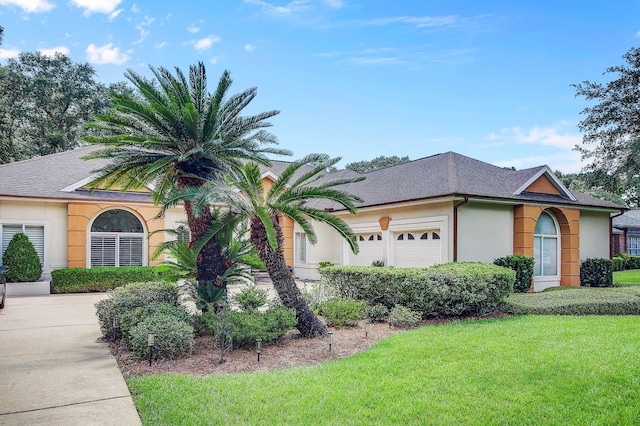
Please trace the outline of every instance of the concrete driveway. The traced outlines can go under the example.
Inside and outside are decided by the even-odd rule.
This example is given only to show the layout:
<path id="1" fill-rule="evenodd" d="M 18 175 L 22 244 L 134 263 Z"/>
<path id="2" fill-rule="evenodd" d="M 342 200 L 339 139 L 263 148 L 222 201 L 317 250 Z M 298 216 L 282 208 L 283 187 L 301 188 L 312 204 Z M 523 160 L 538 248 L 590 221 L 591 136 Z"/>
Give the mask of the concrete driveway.
<path id="1" fill-rule="evenodd" d="M 73 294 L 7 298 L 6 307 L 0 311 L 0 425 L 141 425 L 140 420 L 125 382 L 107 345 L 99 340 L 101 335 L 93 304 L 107 296 L 103 294 Z"/>

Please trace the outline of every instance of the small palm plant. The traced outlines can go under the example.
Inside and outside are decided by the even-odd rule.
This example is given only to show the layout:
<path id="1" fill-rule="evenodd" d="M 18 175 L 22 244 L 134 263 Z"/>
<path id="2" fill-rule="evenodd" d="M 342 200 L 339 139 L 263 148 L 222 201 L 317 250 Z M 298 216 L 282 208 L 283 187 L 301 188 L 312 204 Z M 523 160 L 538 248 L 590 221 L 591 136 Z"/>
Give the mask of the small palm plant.
<path id="1" fill-rule="evenodd" d="M 220 210 L 214 210 L 212 227 L 202 238 L 194 244 L 185 242 L 178 239 L 167 241 L 160 245 L 154 254 L 154 259 L 164 252 L 171 257 L 165 260 L 159 268 L 166 278 L 172 281 L 184 280 L 185 282 L 194 284 L 192 292 L 200 309 L 206 309 L 209 305 L 217 302 L 224 296 L 228 284 L 253 280 L 251 269 L 263 269 L 264 267 L 250 241 L 246 238 L 247 230 L 240 227 L 240 221 L 227 219 L 220 221 Z M 196 278 L 197 272 L 197 260 L 201 250 L 210 239 L 215 239 L 217 246 L 221 248 L 221 253 L 224 259 L 226 270 L 215 283 L 198 282 Z M 163 230 L 169 233 L 175 233 L 175 230 Z"/>
<path id="2" fill-rule="evenodd" d="M 223 214 L 225 220 L 247 220 L 250 226 L 250 239 L 272 280 L 275 288 L 284 306 L 295 309 L 298 321 L 297 327 L 303 336 L 308 337 L 326 334 L 326 328 L 310 309 L 297 286 L 286 262 L 283 249 L 284 237 L 279 217 L 286 216 L 294 220 L 306 234 L 310 243 L 315 244 L 318 240 L 311 221 L 321 222 L 331 226 L 346 240 L 354 254 L 358 251 L 357 239 L 345 221 L 322 208 L 309 203 L 315 200 L 326 200 L 341 205 L 354 215 L 356 212 L 355 203 L 363 200 L 338 187 L 363 180 L 365 177 L 329 179 L 324 175 L 325 171 L 337 163 L 341 158 L 330 159 L 325 155 L 311 154 L 298 161 L 292 162 L 265 193 L 259 165 L 253 162 L 246 163 L 237 177 L 227 176 L 226 187 L 213 183 L 190 195 L 196 206 L 205 206 L 215 201 L 226 204 L 230 209 Z"/>

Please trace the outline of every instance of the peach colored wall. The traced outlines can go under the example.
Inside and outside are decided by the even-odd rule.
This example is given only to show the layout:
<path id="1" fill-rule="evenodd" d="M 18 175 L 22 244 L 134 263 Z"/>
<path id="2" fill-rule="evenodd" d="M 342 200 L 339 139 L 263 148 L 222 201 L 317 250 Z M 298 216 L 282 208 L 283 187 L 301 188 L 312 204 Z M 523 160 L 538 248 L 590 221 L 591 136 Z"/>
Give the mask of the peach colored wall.
<path id="1" fill-rule="evenodd" d="M 147 235 L 156 230 L 164 229 L 164 219 L 154 219 L 160 208 L 150 205 L 124 205 L 108 203 L 76 202 L 70 202 L 68 205 L 68 244 L 67 255 L 68 267 L 87 267 L 87 231 L 90 222 L 103 211 L 114 208 L 118 208 L 131 211 L 138 214 L 136 215 L 142 219 L 147 232 Z M 163 241 L 164 237 L 163 233 L 157 233 L 148 238 L 148 257 L 150 258 L 157 248 Z M 149 260 L 149 265 L 156 265 L 162 263 L 163 256 L 153 261 Z"/>
<path id="2" fill-rule="evenodd" d="M 560 193 L 556 187 L 550 182 L 546 176 L 542 175 L 537 179 L 528 187 L 527 187 L 525 191 L 529 192 L 559 195 Z"/>
<path id="3" fill-rule="evenodd" d="M 554 214 L 560 227 L 561 243 L 561 264 L 560 269 L 561 273 L 560 286 L 580 286 L 580 213 L 579 209 L 524 205 L 519 205 L 514 207 L 514 254 L 520 254 L 530 257 L 534 257 L 534 232 L 536 223 L 541 213 L 547 209 Z"/>

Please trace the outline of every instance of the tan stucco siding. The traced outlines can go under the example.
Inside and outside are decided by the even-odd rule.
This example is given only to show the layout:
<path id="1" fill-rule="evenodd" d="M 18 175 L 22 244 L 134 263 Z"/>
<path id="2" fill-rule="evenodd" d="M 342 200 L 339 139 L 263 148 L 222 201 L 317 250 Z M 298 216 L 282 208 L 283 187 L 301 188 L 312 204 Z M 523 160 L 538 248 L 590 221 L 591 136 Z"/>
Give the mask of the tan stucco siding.
<path id="1" fill-rule="evenodd" d="M 142 220 L 145 230 L 145 234 L 149 237 L 147 241 L 147 257 L 150 258 L 157 248 L 164 240 L 164 233 L 160 232 L 150 235 L 154 231 L 164 229 L 164 219 L 153 219 L 158 214 L 159 208 L 151 205 L 125 205 L 106 203 L 70 202 L 68 205 L 68 245 L 67 249 L 68 257 L 68 267 L 87 267 L 87 249 L 89 225 L 100 213 L 106 210 L 115 208 L 127 210 L 134 213 Z M 148 265 L 156 265 L 162 263 L 162 257 L 157 259 L 148 261 Z"/>
<path id="2" fill-rule="evenodd" d="M 67 263 L 67 253 L 65 249 L 67 245 L 67 208 L 65 203 L 30 202 L 2 200 L 0 203 L 0 223 L 11 224 L 42 225 L 44 228 L 44 262 L 43 273 L 48 274 L 52 270 L 66 267 Z"/>
<path id="3" fill-rule="evenodd" d="M 458 209 L 458 261 L 475 261 L 490 263 L 499 257 L 513 254 L 513 205 L 508 205 L 479 203 L 471 201 Z"/>
<path id="4" fill-rule="evenodd" d="M 588 258 L 609 258 L 610 254 L 609 216 L 609 212 L 598 212 L 582 211 L 580 215 L 580 261 L 584 260 Z"/>

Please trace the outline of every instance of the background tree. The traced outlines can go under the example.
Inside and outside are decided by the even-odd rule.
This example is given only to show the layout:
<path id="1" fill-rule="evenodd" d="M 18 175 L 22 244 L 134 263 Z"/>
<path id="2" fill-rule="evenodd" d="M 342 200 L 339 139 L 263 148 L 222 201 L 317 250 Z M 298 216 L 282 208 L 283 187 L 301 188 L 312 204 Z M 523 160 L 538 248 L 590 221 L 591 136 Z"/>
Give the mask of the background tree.
<path id="1" fill-rule="evenodd" d="M 363 177 L 339 179 L 330 179 L 323 176 L 324 171 L 336 164 L 341 158 L 330 159 L 326 156 L 315 154 L 291 163 L 265 193 L 258 164 L 249 161 L 241 170 L 239 177 L 229 176 L 224 187 L 213 185 L 196 194 L 197 205 L 206 205 L 213 200 L 229 206 L 229 210 L 225 215 L 231 220 L 236 220 L 240 217 L 250 222 L 250 239 L 265 267 L 284 306 L 295 309 L 298 322 L 297 327 L 303 336 L 308 337 L 326 334 L 326 329 L 308 306 L 296 284 L 285 259 L 283 250 L 284 236 L 279 218 L 285 216 L 294 220 L 304 232 L 309 242 L 313 245 L 318 241 L 311 220 L 327 224 L 336 230 L 349 244 L 355 254 L 358 250 L 357 239 L 345 222 L 324 209 L 318 202 L 323 200 L 342 205 L 351 213 L 356 213 L 355 202 L 362 201 L 358 197 L 336 187 L 363 180 Z"/>
<path id="2" fill-rule="evenodd" d="M 408 156 L 399 157 L 394 155 L 388 157 L 384 155 L 377 157 L 370 161 L 361 161 L 349 163 L 344 168 L 360 173 L 365 173 L 396 165 L 405 163 L 410 161 Z"/>
<path id="3" fill-rule="evenodd" d="M 167 69 L 150 67 L 155 79 L 150 80 L 130 70 L 125 75 L 135 89 L 135 96 L 125 93 L 112 93 L 112 105 L 106 114 L 98 114 L 92 128 L 103 136 L 92 136 L 85 138 L 88 142 L 105 146 L 91 154 L 86 159 L 101 158 L 110 160 L 108 165 L 98 170 L 93 185 L 109 188 L 115 185 L 124 191 L 148 183 L 155 183 L 154 200 L 168 207 L 176 204 L 178 199 L 169 200 L 172 193 L 192 187 L 199 188 L 207 182 L 219 180 L 228 173 L 240 173 L 243 160 L 252 160 L 266 165 L 270 163 L 265 154 L 290 154 L 286 151 L 268 146 L 277 143 L 276 137 L 263 129 L 272 125 L 266 120 L 280 113 L 274 110 L 250 116 L 241 116 L 242 110 L 256 97 L 257 89 L 252 88 L 228 97 L 228 91 L 232 82 L 228 70 L 223 73 L 213 94 L 208 92 L 205 65 L 201 62 L 190 67 L 188 79 L 177 67 L 174 75 Z M 199 286 L 223 288 L 223 277 L 229 267 L 215 238 L 211 238 L 204 244 L 197 258 L 197 277 Z M 211 229 L 213 218 L 211 205 L 204 205 L 197 215 L 190 200 L 185 200 L 184 204 L 193 246 Z"/>
<path id="4" fill-rule="evenodd" d="M 614 179 L 619 179 L 627 193 L 626 200 L 629 205 L 638 206 L 638 179 L 640 169 L 640 48 L 631 48 L 623 57 L 627 64 L 607 68 L 604 74 L 614 74 L 613 78 L 605 84 L 587 81 L 574 85 L 577 96 L 582 96 L 588 101 L 597 102 L 594 106 L 587 107 L 581 112 L 586 117 L 577 125 L 584 134 L 582 146 L 575 147 L 581 152 L 583 159 L 591 159 L 592 163 L 585 169 L 609 175 Z"/>
<path id="5" fill-rule="evenodd" d="M 50 57 L 37 52 L 23 52 L 16 58 L 8 59 L 6 66 L 0 66 L 0 162 L 5 163 L 32 157 L 59 152 L 75 148 L 87 131 L 85 125 L 94 113 L 102 111 L 110 103 L 107 88 L 95 80 L 95 70 L 87 63 L 75 63 L 67 56 L 60 54 Z"/>
<path id="6" fill-rule="evenodd" d="M 623 197 L 626 193 L 626 189 L 618 178 L 609 175 L 601 171 L 587 171 L 579 173 L 572 173 L 564 174 L 558 170 L 554 173 L 563 183 L 569 189 L 590 195 L 597 198 L 613 202 L 624 206 L 626 202 Z"/>

